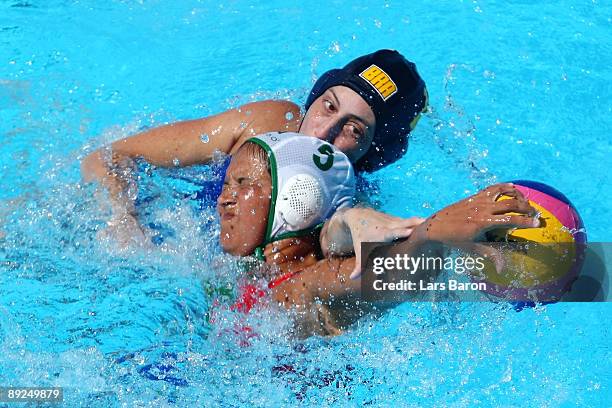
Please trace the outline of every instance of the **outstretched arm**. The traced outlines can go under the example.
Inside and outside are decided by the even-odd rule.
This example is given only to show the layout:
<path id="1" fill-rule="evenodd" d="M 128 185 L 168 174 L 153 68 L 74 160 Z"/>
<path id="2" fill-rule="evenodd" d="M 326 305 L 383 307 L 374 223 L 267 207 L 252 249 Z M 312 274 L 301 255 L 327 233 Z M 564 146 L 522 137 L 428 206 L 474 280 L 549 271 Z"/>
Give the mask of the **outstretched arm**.
<path id="1" fill-rule="evenodd" d="M 271 100 L 251 103 L 207 118 L 178 122 L 146 131 L 115 142 L 88 155 L 81 163 L 81 171 L 84 182 L 98 182 L 108 191 L 113 205 L 114 220 L 133 225 L 135 212 L 133 201 L 137 187 L 133 178 L 134 158 L 141 157 L 154 165 L 168 167 L 209 163 L 215 151 L 219 151 L 230 154 L 234 152 L 251 136 L 270 131 L 296 131 L 301 118 L 299 107 L 292 102 Z"/>
<path id="2" fill-rule="evenodd" d="M 361 242 L 390 242 L 395 240 L 408 238 L 426 220 L 429 226 L 425 228 L 430 236 L 434 236 L 447 244 L 461 242 L 473 242 L 484 241 L 484 234 L 490 229 L 503 227 L 527 228 L 537 226 L 539 222 L 533 217 L 535 211 L 521 193 L 510 183 L 492 185 L 477 194 L 460 201 L 436 213 L 427 219 L 416 217 L 404 219 L 385 214 L 369 208 L 355 208 L 339 210 L 323 227 L 320 242 L 324 255 L 348 256 L 354 254 L 357 258 L 351 278 L 356 280 L 361 274 Z M 511 200 L 496 201 L 501 194 L 510 196 Z M 476 244 L 473 247 L 487 252 L 487 248 Z"/>
<path id="3" fill-rule="evenodd" d="M 149 130 L 112 143 L 111 149 L 116 155 L 130 158 L 141 157 L 154 165 L 167 167 L 178 166 L 187 166 L 208 163 L 216 150 L 230 154 L 236 151 L 245 140 L 254 135 L 271 131 L 296 131 L 301 117 L 299 107 L 291 102 L 270 100 L 251 103 L 210 117 L 174 123 Z M 85 181 L 99 180 L 107 174 L 108 166 L 104 159 L 103 148 L 87 156 L 82 162 L 82 173 Z"/>
<path id="4" fill-rule="evenodd" d="M 497 228 L 524 228 L 535 227 L 539 224 L 535 211 L 519 191 L 511 184 L 498 184 L 443 209 L 415 227 L 409 238 L 395 245 L 380 248 L 380 256 L 393 257 L 397 254 L 417 257 L 422 254 L 429 256 L 442 253 L 445 247 L 454 247 L 465 243 L 483 241 L 485 232 Z M 332 303 L 342 299 L 347 306 L 340 310 L 340 316 L 348 314 L 354 306 L 350 299 L 359 300 L 361 281 L 348 278 L 355 267 L 355 257 L 340 259 L 327 259 L 307 268 L 293 278 L 275 288 L 273 292 L 274 299 L 288 307 L 295 307 L 307 310 L 312 304 L 319 302 L 325 307 L 331 307 Z M 437 273 L 439 271 L 421 270 L 410 277 L 416 281 L 426 278 L 425 274 Z M 510 196 L 512 199 L 497 201 L 501 195 Z"/>

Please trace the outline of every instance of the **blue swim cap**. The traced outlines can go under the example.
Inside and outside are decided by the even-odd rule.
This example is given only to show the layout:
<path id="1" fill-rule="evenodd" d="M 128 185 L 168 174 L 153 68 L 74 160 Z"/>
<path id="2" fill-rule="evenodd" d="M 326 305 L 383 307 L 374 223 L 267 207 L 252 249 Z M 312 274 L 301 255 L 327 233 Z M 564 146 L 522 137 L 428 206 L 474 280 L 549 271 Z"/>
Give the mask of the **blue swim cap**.
<path id="1" fill-rule="evenodd" d="M 357 171 L 374 171 L 393 163 L 403 156 L 407 149 L 409 132 L 415 127 L 420 115 L 427 107 L 427 93 L 425 83 L 418 73 L 415 64 L 405 59 L 399 52 L 392 50 L 380 50 L 371 54 L 365 55 L 350 62 L 344 68 L 327 71 L 317 80 L 308 97 L 305 106 L 306 110 L 330 87 L 341 85 L 350 88 L 359 94 L 371 108 L 376 118 L 376 131 L 370 148 L 366 153 L 354 166 Z"/>

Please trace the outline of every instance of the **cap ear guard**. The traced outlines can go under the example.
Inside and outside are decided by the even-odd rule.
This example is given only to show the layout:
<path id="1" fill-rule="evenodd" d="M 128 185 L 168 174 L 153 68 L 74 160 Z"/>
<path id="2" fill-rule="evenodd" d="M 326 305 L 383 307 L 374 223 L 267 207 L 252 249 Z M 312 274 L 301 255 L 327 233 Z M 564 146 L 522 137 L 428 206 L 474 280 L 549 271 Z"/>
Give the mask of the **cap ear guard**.
<path id="1" fill-rule="evenodd" d="M 310 174 L 297 174 L 287 180 L 278 195 L 276 206 L 279 215 L 283 220 L 285 224 L 284 228 L 288 231 L 298 231 L 308 228 L 321 217 L 324 203 L 324 192 L 318 180 Z"/>

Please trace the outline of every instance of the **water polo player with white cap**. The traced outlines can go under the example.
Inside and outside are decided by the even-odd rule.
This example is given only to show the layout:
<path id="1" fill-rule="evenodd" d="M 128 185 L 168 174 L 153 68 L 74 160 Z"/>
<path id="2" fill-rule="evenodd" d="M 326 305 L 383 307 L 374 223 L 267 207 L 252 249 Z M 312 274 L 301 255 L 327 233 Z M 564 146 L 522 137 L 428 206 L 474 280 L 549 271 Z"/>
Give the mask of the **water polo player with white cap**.
<path id="1" fill-rule="evenodd" d="M 256 255 L 267 264 L 277 266 L 264 270 L 268 283 L 264 287 L 251 279 L 239 285 L 238 297 L 231 309 L 240 312 L 248 312 L 266 297 L 296 312 L 301 335 L 335 335 L 372 310 L 381 311 L 395 303 L 391 298 L 388 302 L 372 304 L 361 298 L 361 282 L 348 278 L 356 262 L 356 257 L 339 257 L 319 259 L 314 230 L 336 210 L 350 207 L 353 200 L 355 179 L 352 167 L 346 155 L 327 142 L 291 133 L 268 133 L 248 140 L 232 158 L 217 205 L 221 223 L 220 242 L 225 251 L 238 256 Z M 521 215 L 499 217 L 500 205 L 493 198 L 502 194 L 515 194 L 515 187 L 509 183 L 492 186 L 469 198 L 452 205 L 432 216 L 426 222 L 415 227 L 415 232 L 409 239 L 381 249 L 381 256 L 392 258 L 398 254 L 417 257 L 424 256 L 442 256 L 446 244 L 475 242 L 485 232 L 494 227 L 532 227 L 534 210 L 520 193 L 512 199 L 512 209 Z M 430 278 L 439 271 L 434 269 L 414 270 L 405 276 L 415 282 Z M 466 225 L 465 215 L 469 215 L 474 221 Z M 251 334 L 250 328 L 245 327 L 246 334 Z"/>
<path id="2" fill-rule="evenodd" d="M 328 143 L 312 137 L 304 137 L 295 133 L 280 133 L 272 132 L 249 139 L 232 158 L 227 171 L 222 192 L 217 203 L 221 226 L 220 238 L 223 249 L 231 254 L 244 256 L 254 254 L 263 259 L 266 246 L 283 239 L 307 236 L 340 208 L 351 207 L 355 191 L 355 178 L 352 166 L 346 155 Z"/>
<path id="3" fill-rule="evenodd" d="M 232 158 L 226 174 L 222 192 L 217 201 L 217 208 L 221 224 L 220 241 L 223 250 L 231 254 L 241 256 L 254 255 L 268 264 L 277 264 L 279 274 L 269 277 L 268 289 L 272 289 L 307 267 L 317 262 L 317 230 L 335 211 L 352 205 L 355 191 L 355 178 L 352 166 L 346 155 L 327 142 L 293 133 L 280 133 L 272 132 L 249 139 Z M 239 296 L 232 308 L 247 313 L 266 293 L 265 289 L 249 283 L 239 285 Z"/>

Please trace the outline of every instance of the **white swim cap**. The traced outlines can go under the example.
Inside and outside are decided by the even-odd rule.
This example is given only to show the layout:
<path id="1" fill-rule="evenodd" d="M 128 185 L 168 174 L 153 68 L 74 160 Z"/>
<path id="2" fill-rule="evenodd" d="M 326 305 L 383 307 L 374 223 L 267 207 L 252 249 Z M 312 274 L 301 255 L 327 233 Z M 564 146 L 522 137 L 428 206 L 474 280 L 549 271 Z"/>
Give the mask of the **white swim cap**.
<path id="1" fill-rule="evenodd" d="M 290 132 L 281 133 L 273 132 L 256 136 L 247 140 L 260 146 L 267 152 L 272 182 L 272 196 L 264 245 L 274 241 L 302 234 L 308 230 L 320 225 L 338 209 L 352 205 L 355 192 L 355 178 L 353 168 L 347 156 L 331 144 L 316 138 Z"/>

